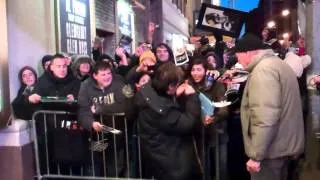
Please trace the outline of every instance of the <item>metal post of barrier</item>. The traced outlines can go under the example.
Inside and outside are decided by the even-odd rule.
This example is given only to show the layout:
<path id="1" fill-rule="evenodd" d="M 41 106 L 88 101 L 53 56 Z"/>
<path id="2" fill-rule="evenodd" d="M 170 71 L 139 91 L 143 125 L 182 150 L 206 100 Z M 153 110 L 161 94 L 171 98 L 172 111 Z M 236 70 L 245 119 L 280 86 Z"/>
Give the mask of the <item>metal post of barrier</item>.
<path id="1" fill-rule="evenodd" d="M 94 158 L 94 154 L 92 148 L 91 150 L 91 167 L 94 178 L 95 176 L 95 169 Z M 92 144 L 92 140 L 91 138 L 91 142 Z"/>
<path id="2" fill-rule="evenodd" d="M 104 176 L 107 176 L 107 172 L 106 161 L 105 150 L 102 151 L 103 155 L 103 166 Z M 103 117 L 104 116 L 100 115 L 100 123 L 103 124 Z M 100 133 L 102 134 L 102 140 L 104 140 L 104 133 Z"/>
<path id="3" fill-rule="evenodd" d="M 114 151 L 115 155 L 114 153 L 115 157 L 114 155 L 115 159 L 115 163 L 114 161 L 115 167 L 115 174 L 117 178 L 118 176 L 118 170 L 117 163 L 118 165 L 117 149 L 116 140 L 116 136 L 117 135 L 113 134 L 113 138 L 114 142 L 113 141 L 114 145 Z M 113 115 L 112 118 L 113 129 L 115 129 L 115 119 Z"/>
<path id="4" fill-rule="evenodd" d="M 56 114 L 54 114 L 54 128 L 57 128 L 57 123 Z M 60 169 L 60 164 L 58 162 L 57 166 L 58 174 L 59 176 L 61 174 Z"/>
<path id="5" fill-rule="evenodd" d="M 129 157 L 129 149 L 128 136 L 127 121 L 125 117 L 124 118 L 125 128 L 125 132 L 126 148 L 126 155 L 127 171 L 127 177 L 130 177 L 130 172 Z"/>
<path id="6" fill-rule="evenodd" d="M 220 180 L 220 145 L 219 138 L 219 134 L 216 128 L 215 144 L 216 142 L 215 152 L 215 156 L 216 172 L 216 180 Z"/>
<path id="7" fill-rule="evenodd" d="M 142 177 L 142 167 L 141 152 L 141 146 L 140 139 L 140 135 L 138 135 L 138 140 L 137 138 L 138 142 L 138 153 L 139 161 L 138 159 L 139 163 L 139 175 L 141 179 Z M 137 123 L 137 132 L 139 132 L 139 123 Z"/>
<path id="8" fill-rule="evenodd" d="M 32 122 L 34 127 L 33 130 L 35 152 L 36 170 L 36 177 L 38 180 L 55 178 L 60 179 L 88 179 L 95 180 L 128 179 L 133 179 L 131 171 L 130 163 L 129 129 L 127 121 L 123 113 L 112 114 L 112 118 L 113 128 L 106 126 L 105 132 L 109 133 L 113 133 L 114 149 L 114 157 L 111 155 L 111 161 L 113 161 L 112 158 L 114 158 L 115 172 L 114 177 L 107 177 L 108 165 L 105 165 L 106 161 L 110 160 L 107 154 L 105 155 L 104 160 L 104 166 L 105 172 L 104 177 L 96 177 L 94 150 L 100 150 L 100 152 L 102 148 L 104 153 L 106 146 L 98 147 L 93 147 L 91 150 L 91 159 L 92 175 L 87 175 L 85 169 L 84 171 L 84 166 L 71 166 L 62 166 L 63 162 L 57 161 L 61 164 L 58 164 L 58 170 L 55 170 L 56 166 L 50 168 L 51 155 L 53 158 L 54 156 L 51 151 L 50 138 L 51 128 L 59 128 L 60 115 L 68 114 L 68 112 L 60 111 L 39 111 L 34 113 Z M 118 116 L 123 117 L 124 123 L 125 138 L 125 142 L 121 140 L 121 143 L 126 143 L 126 148 L 125 146 L 126 153 L 120 154 L 127 157 L 126 162 L 127 167 L 126 171 L 126 178 L 119 178 L 118 160 L 118 151 L 117 147 L 121 146 L 121 150 L 125 149 L 122 145 L 118 144 L 116 136 L 122 132 L 116 129 L 117 126 L 116 121 Z M 140 178 L 142 178 L 142 169 L 140 136 L 138 136 L 138 150 L 139 156 L 137 160 L 139 161 L 139 168 Z M 41 126 L 37 127 L 35 117 L 40 114 L 41 116 Z M 103 139 L 106 135 L 101 135 L 97 137 L 98 142 L 103 143 Z M 44 142 L 39 141 L 38 137 L 43 138 L 42 133 L 44 132 Z M 41 130 L 41 136 L 39 136 L 39 130 Z M 41 170 L 44 169 L 47 168 L 46 172 Z M 42 128 L 42 124 L 44 124 L 45 128 Z M 54 121 L 54 125 L 52 125 L 52 120 Z M 77 176 L 75 173 L 75 167 L 76 169 Z M 78 167 L 80 171 L 78 175 Z M 103 121 L 102 117 L 100 120 Z M 68 168 L 69 167 L 69 174 L 68 172 Z M 102 136 L 102 141 L 100 141 Z M 57 145 L 56 143 L 53 145 Z M 113 171 L 113 169 L 109 169 Z"/>
<path id="9" fill-rule="evenodd" d="M 84 176 L 84 171 L 83 166 L 81 166 L 80 171 L 80 175 L 83 176 Z"/>
<path id="10" fill-rule="evenodd" d="M 205 143 L 206 145 L 205 132 L 205 128 L 202 124 L 202 126 L 201 130 L 202 128 L 201 134 L 202 138 L 201 136 L 202 153 L 202 157 L 203 171 L 203 180 L 207 179 L 206 178 L 207 173 L 206 172 L 207 168 L 206 153 L 206 147 Z"/>
<path id="11" fill-rule="evenodd" d="M 39 180 L 43 179 L 41 178 L 40 165 L 39 155 L 38 142 L 37 133 L 36 126 L 36 122 L 35 117 L 37 114 L 38 113 L 34 113 L 32 117 L 32 121 L 33 129 L 32 128 L 34 139 L 34 147 L 35 153 L 36 169 L 36 175 L 38 180 Z"/>
<path id="12" fill-rule="evenodd" d="M 48 174 L 50 174 L 49 160 L 48 149 L 48 142 L 47 137 L 48 139 L 47 134 L 47 120 L 46 115 L 45 113 L 44 119 L 44 123 L 45 129 L 44 127 L 45 135 L 45 144 L 46 158 L 47 173 Z"/>

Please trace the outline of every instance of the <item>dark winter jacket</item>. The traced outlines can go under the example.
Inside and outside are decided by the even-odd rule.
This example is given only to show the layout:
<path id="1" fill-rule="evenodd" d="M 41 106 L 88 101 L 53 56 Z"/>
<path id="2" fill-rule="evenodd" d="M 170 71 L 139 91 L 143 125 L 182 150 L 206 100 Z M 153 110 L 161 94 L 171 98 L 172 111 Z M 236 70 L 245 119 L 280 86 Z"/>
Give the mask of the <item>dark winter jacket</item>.
<path id="1" fill-rule="evenodd" d="M 127 83 L 133 84 L 139 81 L 139 79 L 142 75 L 146 74 L 146 72 L 136 72 L 136 68 L 137 69 L 139 65 L 135 65 L 137 66 L 132 67 L 126 75 L 125 78 Z M 163 62 L 157 61 L 157 62 L 154 67 L 152 67 L 153 69 L 148 72 L 147 72 L 148 74 L 153 75 L 156 70 L 162 65 L 166 63 L 167 62 Z"/>
<path id="2" fill-rule="evenodd" d="M 206 133 L 209 138 L 208 139 L 212 147 L 213 146 L 214 146 L 216 142 L 215 140 L 216 134 L 216 132 L 219 132 L 220 136 L 219 134 L 220 143 L 227 143 L 228 141 L 228 136 L 226 131 L 227 125 L 227 119 L 229 115 L 229 112 L 227 107 L 223 107 L 225 108 L 215 108 L 214 111 L 215 123 L 209 125 L 205 127 L 206 129 Z M 214 82 L 211 88 L 207 89 L 204 86 L 204 82 L 196 83 L 191 80 L 192 81 L 190 81 L 193 87 L 198 91 L 204 93 L 211 101 L 218 102 L 224 100 L 225 100 L 224 96 L 226 89 L 225 85 L 217 82 Z"/>
<path id="3" fill-rule="evenodd" d="M 186 106 L 184 110 L 181 109 L 181 106 L 172 99 L 168 97 L 159 96 L 148 82 L 137 94 L 135 100 L 136 103 L 139 108 L 139 113 L 138 122 L 141 141 L 142 154 L 146 160 L 145 165 L 151 168 L 156 179 L 165 180 L 180 180 L 195 179 L 194 175 L 199 172 L 199 167 L 196 158 L 193 144 L 192 135 L 200 119 L 200 103 L 196 94 L 192 95 L 186 97 Z"/>
<path id="4" fill-rule="evenodd" d="M 96 116 L 90 111 L 93 104 L 96 108 L 96 114 L 124 113 L 123 112 L 127 113 L 128 107 L 130 107 L 130 98 L 134 96 L 132 88 L 124 83 L 122 77 L 114 75 L 114 77 L 110 86 L 102 90 L 96 83 L 96 82 L 92 77 L 83 82 L 80 89 L 78 100 L 79 109 L 78 110 L 78 115 L 80 122 L 84 128 L 91 131 L 92 124 L 94 120 L 98 120 Z"/>
<path id="5" fill-rule="evenodd" d="M 47 71 L 39 78 L 37 83 L 36 83 L 32 94 L 39 94 L 42 98 L 50 96 L 58 97 L 62 97 L 66 98 L 67 95 L 72 94 L 75 99 L 78 97 L 78 93 L 80 86 L 80 81 L 78 80 L 72 75 L 71 70 L 69 70 L 67 76 L 63 79 L 55 77 L 51 71 Z M 77 107 L 75 103 L 70 104 L 63 102 L 59 103 L 53 102 L 51 103 L 45 102 L 35 105 L 36 109 L 34 110 L 50 110 L 65 111 L 74 113 Z M 65 120 L 66 116 L 56 116 L 57 121 L 53 121 L 55 117 L 53 115 L 49 115 L 46 119 L 47 119 L 47 127 L 50 128 L 55 126 L 53 125 L 58 125 L 59 121 Z M 43 132 L 42 128 L 44 127 L 42 123 L 43 121 L 42 117 L 37 116 L 36 119 L 40 124 L 38 124 L 39 131 Z M 68 120 L 76 120 L 74 117 Z M 54 122 L 57 123 L 58 124 L 54 124 Z"/>
<path id="6" fill-rule="evenodd" d="M 28 97 L 31 93 L 31 89 L 26 88 L 26 86 L 24 85 L 22 85 L 19 90 L 17 96 L 12 103 L 13 112 L 15 117 L 19 119 L 30 120 L 32 119 L 33 107 L 35 105 L 30 104 L 28 100 Z"/>
<path id="7" fill-rule="evenodd" d="M 47 71 L 39 78 L 37 83 L 36 83 L 34 88 L 32 94 L 37 94 L 41 96 L 42 97 L 52 96 L 59 97 L 65 97 L 70 94 L 72 94 L 76 100 L 80 86 L 80 81 L 78 80 L 72 75 L 71 70 L 69 70 L 67 76 L 64 78 L 59 78 L 55 77 L 51 71 Z M 71 110 L 74 111 L 74 107 L 71 107 L 71 106 L 64 103 L 65 104 L 56 104 L 40 103 L 41 109 L 48 109 L 63 110 L 67 111 Z M 70 106 L 71 109 L 69 109 Z"/>
<path id="8" fill-rule="evenodd" d="M 119 65 L 115 71 L 117 75 L 118 74 L 124 77 L 128 76 L 127 75 L 131 70 L 131 69 L 139 64 L 139 57 L 138 57 L 135 55 L 134 55 L 130 57 L 130 61 L 129 65 L 125 66 L 126 65 Z"/>
<path id="9" fill-rule="evenodd" d="M 80 81 L 75 78 L 72 74 L 70 70 L 69 71 L 66 77 L 62 79 L 60 78 L 55 77 L 52 72 L 49 71 L 44 73 L 38 80 L 33 91 L 33 93 L 35 93 L 41 96 L 52 96 L 65 97 L 70 94 L 72 94 L 75 98 L 77 97 L 80 85 Z"/>
<path id="10" fill-rule="evenodd" d="M 224 100 L 225 100 L 224 95 L 226 91 L 226 89 L 225 85 L 222 84 L 217 82 L 214 82 L 210 89 L 206 89 L 204 86 L 204 82 L 196 83 L 191 80 L 189 81 L 191 84 L 197 91 L 204 93 L 211 101 L 218 102 Z M 219 121 L 225 120 L 225 119 L 228 115 L 228 110 L 225 106 L 225 108 L 215 108 L 215 110 L 214 115 L 216 119 L 214 120 Z"/>

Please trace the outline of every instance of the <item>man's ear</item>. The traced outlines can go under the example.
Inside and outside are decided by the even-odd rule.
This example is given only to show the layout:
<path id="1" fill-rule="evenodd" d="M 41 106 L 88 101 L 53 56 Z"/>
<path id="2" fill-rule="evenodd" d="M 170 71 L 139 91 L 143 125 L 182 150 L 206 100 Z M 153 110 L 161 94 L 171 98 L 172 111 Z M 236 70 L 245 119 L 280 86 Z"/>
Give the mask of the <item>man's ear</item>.
<path id="1" fill-rule="evenodd" d="M 48 67 L 48 71 L 49 70 L 53 72 L 53 66 L 51 62 Z"/>
<path id="2" fill-rule="evenodd" d="M 92 76 L 95 81 L 97 76 L 95 73 L 92 73 Z"/>

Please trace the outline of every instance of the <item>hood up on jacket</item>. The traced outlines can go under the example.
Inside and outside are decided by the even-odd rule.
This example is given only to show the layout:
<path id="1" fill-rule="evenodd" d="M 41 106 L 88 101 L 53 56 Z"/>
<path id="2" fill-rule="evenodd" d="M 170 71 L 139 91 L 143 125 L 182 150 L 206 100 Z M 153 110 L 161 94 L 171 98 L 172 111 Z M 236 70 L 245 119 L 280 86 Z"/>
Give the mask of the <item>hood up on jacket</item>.
<path id="1" fill-rule="evenodd" d="M 73 75 L 78 79 L 82 81 L 88 78 L 91 74 L 93 68 L 95 64 L 95 62 L 88 56 L 82 55 L 78 55 L 80 56 L 75 57 L 71 67 Z M 81 64 L 85 64 L 83 63 L 89 63 L 90 67 L 90 70 L 89 75 L 85 76 L 83 76 L 80 74 L 80 70 L 79 69 Z"/>

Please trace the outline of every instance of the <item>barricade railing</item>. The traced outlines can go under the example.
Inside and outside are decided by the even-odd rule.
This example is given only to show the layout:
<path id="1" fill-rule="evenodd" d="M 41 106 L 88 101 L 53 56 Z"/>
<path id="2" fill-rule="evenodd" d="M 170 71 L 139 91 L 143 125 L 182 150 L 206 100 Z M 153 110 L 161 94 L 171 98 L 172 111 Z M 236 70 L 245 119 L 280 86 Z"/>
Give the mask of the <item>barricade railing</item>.
<path id="1" fill-rule="evenodd" d="M 142 166 L 140 144 L 140 139 L 137 133 L 131 133 L 135 129 L 131 121 L 130 128 L 124 113 L 119 113 L 104 115 L 100 115 L 100 123 L 104 125 L 102 133 L 93 132 L 89 133 L 76 123 L 76 115 L 72 113 L 64 111 L 52 111 L 42 110 L 34 113 L 32 122 L 33 126 L 34 145 L 36 168 L 36 178 L 39 179 L 88 179 L 93 180 L 116 179 L 142 179 Z M 57 160 L 57 154 L 63 158 L 73 161 L 72 157 L 80 158 L 79 164 L 71 163 L 62 163 Z M 81 160 L 81 152 L 85 156 Z M 74 146 L 69 150 L 68 145 Z M 73 145 L 80 145 L 78 149 Z"/>
<path id="2" fill-rule="evenodd" d="M 320 140 L 320 132 L 317 132 L 316 134 L 315 132 L 316 138 Z"/>
<path id="3" fill-rule="evenodd" d="M 199 156 L 197 157 L 201 159 L 201 169 L 203 176 L 202 180 L 211 179 L 219 180 L 221 179 L 220 168 L 220 159 L 221 153 L 220 148 L 221 144 L 220 140 L 220 136 L 223 132 L 222 133 L 223 130 L 215 128 L 213 134 L 214 132 L 214 152 L 208 152 L 211 145 L 209 145 L 208 137 L 206 134 L 208 130 L 206 126 L 202 124 L 201 131 L 201 157 Z M 214 162 L 211 162 L 211 160 L 210 156 L 214 155 Z M 215 173 L 214 177 L 212 177 L 211 172 L 212 171 L 216 172 Z M 210 153 L 215 153 L 213 154 Z"/>
<path id="4" fill-rule="evenodd" d="M 83 179 L 94 180 L 117 179 L 145 179 L 143 176 L 143 166 L 140 143 L 140 138 L 137 131 L 138 127 L 137 123 L 127 120 L 124 113 L 116 113 L 98 116 L 98 120 L 103 126 L 103 131 L 99 133 L 86 131 L 78 125 L 76 114 L 64 111 L 54 111 L 42 110 L 34 113 L 32 121 L 33 127 L 34 144 L 36 168 L 36 178 L 40 180 L 43 179 Z M 72 146 L 74 149 L 68 149 L 66 156 L 71 153 L 70 157 L 80 151 L 84 142 L 87 142 L 88 151 L 81 152 L 90 160 L 82 160 L 79 164 L 69 163 L 61 163 L 55 160 L 57 152 L 61 151 L 60 155 L 67 146 Z M 208 159 L 207 152 L 206 132 L 206 127 L 202 127 L 200 143 L 201 147 L 201 156 L 199 158 L 202 167 L 203 179 L 207 179 L 208 174 L 212 169 L 206 169 Z M 215 163 L 215 178 L 219 180 L 220 176 L 219 155 L 220 157 L 219 144 L 219 132 L 215 132 L 215 162 L 211 162 L 211 167 Z M 69 135 L 78 140 L 80 136 L 87 137 L 87 141 L 83 141 L 79 148 L 75 148 L 72 141 L 67 141 Z M 69 134 L 72 130 L 78 130 L 73 133 Z M 71 158 L 65 157 L 68 161 Z M 74 121 L 77 122 L 75 127 Z M 200 153 L 200 149 L 196 151 Z M 128 125 L 129 121 L 132 124 Z"/>

